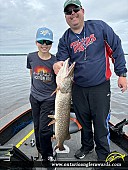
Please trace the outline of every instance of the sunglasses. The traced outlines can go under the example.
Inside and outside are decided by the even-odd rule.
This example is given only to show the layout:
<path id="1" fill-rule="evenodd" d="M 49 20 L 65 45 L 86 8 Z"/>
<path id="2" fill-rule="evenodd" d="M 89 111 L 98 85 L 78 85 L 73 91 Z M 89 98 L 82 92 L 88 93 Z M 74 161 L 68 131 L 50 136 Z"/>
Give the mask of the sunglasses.
<path id="1" fill-rule="evenodd" d="M 39 43 L 43 45 L 45 42 L 46 45 L 50 45 L 54 42 L 47 40 L 39 40 L 41 41 L 36 41 Z"/>
<path id="2" fill-rule="evenodd" d="M 76 13 L 80 11 L 81 7 L 77 7 L 77 8 L 70 9 L 66 11 L 64 11 L 65 15 L 71 15 L 73 11 Z"/>

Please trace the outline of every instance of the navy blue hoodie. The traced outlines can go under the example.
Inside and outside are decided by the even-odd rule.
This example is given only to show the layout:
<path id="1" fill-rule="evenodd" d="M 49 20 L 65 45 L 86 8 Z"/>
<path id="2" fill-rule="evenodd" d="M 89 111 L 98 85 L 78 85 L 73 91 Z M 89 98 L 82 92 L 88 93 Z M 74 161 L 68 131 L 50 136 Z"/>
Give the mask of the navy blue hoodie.
<path id="1" fill-rule="evenodd" d="M 111 75 L 110 65 L 109 62 L 110 58 L 111 58 L 114 64 L 114 69 L 115 73 L 119 76 L 123 73 L 127 72 L 126 66 L 126 62 L 124 57 L 124 53 L 121 45 L 121 41 L 119 37 L 115 34 L 111 27 L 106 24 L 105 22 L 98 20 L 87 20 L 89 21 L 85 21 L 85 24 L 83 29 L 81 33 L 79 34 L 75 34 L 70 28 L 66 30 L 66 31 L 62 37 L 59 41 L 58 47 L 58 51 L 56 55 L 58 61 L 63 61 L 70 57 L 70 61 L 72 62 L 76 62 L 74 73 L 74 83 L 80 86 L 84 87 L 88 87 L 98 85 L 110 79 Z"/>

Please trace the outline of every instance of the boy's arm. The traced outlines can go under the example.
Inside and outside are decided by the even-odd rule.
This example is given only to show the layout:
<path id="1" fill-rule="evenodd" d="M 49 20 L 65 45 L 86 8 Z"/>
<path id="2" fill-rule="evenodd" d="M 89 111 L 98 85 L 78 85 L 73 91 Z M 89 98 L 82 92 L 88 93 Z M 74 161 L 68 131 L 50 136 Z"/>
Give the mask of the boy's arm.
<path id="1" fill-rule="evenodd" d="M 32 76 L 32 69 L 30 69 L 30 76 Z"/>

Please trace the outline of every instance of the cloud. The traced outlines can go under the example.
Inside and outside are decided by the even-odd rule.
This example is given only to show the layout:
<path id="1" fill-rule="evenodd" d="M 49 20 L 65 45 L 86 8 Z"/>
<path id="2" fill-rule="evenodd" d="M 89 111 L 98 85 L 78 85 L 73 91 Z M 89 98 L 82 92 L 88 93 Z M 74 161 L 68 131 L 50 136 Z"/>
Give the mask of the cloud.
<path id="1" fill-rule="evenodd" d="M 6 0 L 0 0 L 0 53 L 27 53 L 33 51 L 37 49 L 35 45 L 35 35 L 38 28 L 44 26 L 48 27 L 53 30 L 54 36 L 54 41 L 52 49 L 52 53 L 56 53 L 58 41 L 64 32 L 68 27 L 66 23 L 65 18 L 63 12 L 63 6 L 64 0 L 50 0 L 52 1 L 44 0 L 10 0 L 4 1 Z M 121 0 L 123 1 L 118 0 L 114 1 L 110 0 L 105 1 L 99 0 L 81 0 L 82 4 L 85 9 L 85 19 L 101 19 L 108 23 L 121 38 L 124 49 L 128 52 L 128 42 L 127 38 L 128 32 L 128 0 Z"/>
<path id="2" fill-rule="evenodd" d="M 128 1 L 126 0 L 119 1 L 119 0 L 114 1 L 110 0 L 105 1 L 101 0 L 96 0 L 98 1 L 92 0 L 88 0 L 87 2 L 87 6 L 86 4 L 85 7 L 87 10 L 87 16 L 92 19 L 102 19 L 107 21 L 108 22 L 117 22 L 121 20 L 127 20 L 128 18 Z"/>

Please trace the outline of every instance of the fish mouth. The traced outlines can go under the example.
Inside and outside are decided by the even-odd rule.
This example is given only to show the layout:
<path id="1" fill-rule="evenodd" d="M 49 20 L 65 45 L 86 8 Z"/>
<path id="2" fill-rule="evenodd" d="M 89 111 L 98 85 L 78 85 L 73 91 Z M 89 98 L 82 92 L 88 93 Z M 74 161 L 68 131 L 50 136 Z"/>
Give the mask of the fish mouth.
<path id="1" fill-rule="evenodd" d="M 74 61 L 71 65 L 71 66 L 68 67 L 68 71 L 67 76 L 72 75 L 74 71 L 75 63 Z"/>
<path id="2" fill-rule="evenodd" d="M 69 59 L 70 61 L 69 57 L 64 63 L 64 67 L 63 65 L 64 69 L 63 71 L 66 73 L 66 77 L 72 75 L 74 70 L 75 64 L 75 62 L 73 62 L 69 67 Z"/>

